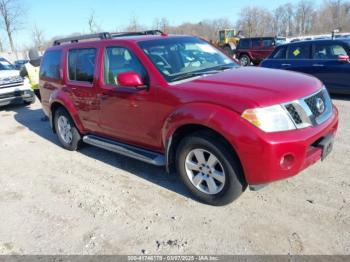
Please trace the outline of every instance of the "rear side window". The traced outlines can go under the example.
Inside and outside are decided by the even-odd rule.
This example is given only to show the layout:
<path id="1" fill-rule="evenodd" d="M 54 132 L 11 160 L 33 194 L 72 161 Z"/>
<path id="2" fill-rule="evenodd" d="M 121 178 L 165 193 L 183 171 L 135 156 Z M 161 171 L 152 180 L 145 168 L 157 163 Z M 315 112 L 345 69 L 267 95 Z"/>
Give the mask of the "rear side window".
<path id="1" fill-rule="evenodd" d="M 266 39 L 262 40 L 262 46 L 265 47 L 270 47 L 275 45 L 275 43 L 274 39 Z"/>
<path id="2" fill-rule="evenodd" d="M 252 48 L 258 48 L 262 46 L 262 41 L 259 39 L 254 39 L 250 42 L 252 42 Z"/>
<path id="3" fill-rule="evenodd" d="M 48 51 L 44 54 L 40 69 L 40 77 L 44 77 L 52 79 L 59 80 L 60 78 L 60 73 L 61 57 L 62 51 L 60 50 L 55 50 L 53 51 Z"/>
<path id="4" fill-rule="evenodd" d="M 318 44 L 320 45 L 315 45 L 314 49 L 314 53 L 313 58 L 316 59 L 336 59 L 341 55 L 347 55 L 347 53 L 343 46 L 342 46 L 338 44 Z"/>
<path id="5" fill-rule="evenodd" d="M 88 48 L 86 49 L 73 49 L 69 50 L 68 55 L 68 74 L 69 80 L 74 81 L 86 82 L 93 83 L 94 74 L 96 59 L 96 49 L 92 48 Z"/>
<path id="6" fill-rule="evenodd" d="M 294 46 L 289 46 L 288 51 L 288 59 L 310 59 L 310 45 L 292 45 Z"/>
<path id="7" fill-rule="evenodd" d="M 286 47 L 282 47 L 282 48 L 277 49 L 273 54 L 271 57 L 271 59 L 285 59 L 286 57 L 286 49 L 287 49 Z"/>
<path id="8" fill-rule="evenodd" d="M 239 48 L 245 49 L 250 47 L 250 40 L 246 39 L 241 39 L 239 42 Z"/>

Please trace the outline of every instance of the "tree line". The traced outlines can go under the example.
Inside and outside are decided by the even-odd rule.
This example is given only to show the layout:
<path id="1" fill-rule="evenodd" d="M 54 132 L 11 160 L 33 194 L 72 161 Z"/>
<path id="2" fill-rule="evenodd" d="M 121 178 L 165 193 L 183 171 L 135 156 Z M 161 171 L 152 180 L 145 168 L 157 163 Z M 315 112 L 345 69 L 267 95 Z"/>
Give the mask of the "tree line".
<path id="1" fill-rule="evenodd" d="M 141 23 L 137 17 L 132 17 L 126 27 L 122 28 L 117 28 L 113 31 L 119 32 L 124 31 L 140 31 L 150 29 L 156 29 L 161 30 L 167 33 L 178 34 L 187 34 L 196 35 L 214 41 L 218 39 L 218 31 L 224 29 L 235 28 L 237 32 L 240 30 L 242 35 L 247 37 L 260 36 L 284 36 L 288 37 L 312 34 L 320 34 L 329 33 L 335 29 L 339 29 L 344 32 L 350 32 L 350 1 L 342 0 L 325 0 L 322 4 L 318 6 L 311 0 L 300 0 L 297 2 L 291 2 L 283 4 L 272 10 L 267 8 L 254 6 L 246 7 L 240 10 L 237 21 L 233 21 L 227 18 L 212 19 L 208 19 L 195 23 L 186 22 L 179 25 L 172 25 L 166 17 L 154 19 L 152 25 L 146 26 Z M 32 46 L 43 49 L 50 45 L 57 36 L 49 39 L 39 25 L 32 25 L 32 28 L 25 28 L 23 25 L 25 21 L 25 13 L 23 9 L 21 0 L 0 0 L 0 28 L 7 37 L 7 42 L 12 52 L 16 50 L 14 42 L 14 38 L 17 32 L 21 30 L 30 30 L 32 35 Z M 82 32 L 77 32 L 70 35 L 76 35 L 81 34 L 87 31 L 91 33 L 105 30 L 98 24 L 98 18 L 93 10 L 86 20 L 86 28 L 82 28 Z M 0 53 L 4 48 L 4 39 L 0 38 Z"/>

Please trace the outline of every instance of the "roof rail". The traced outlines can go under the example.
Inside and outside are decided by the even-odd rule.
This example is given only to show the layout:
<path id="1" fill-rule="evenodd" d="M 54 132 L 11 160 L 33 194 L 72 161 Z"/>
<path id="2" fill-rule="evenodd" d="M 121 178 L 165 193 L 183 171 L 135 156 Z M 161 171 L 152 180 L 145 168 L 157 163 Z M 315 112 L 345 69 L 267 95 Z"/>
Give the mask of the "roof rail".
<path id="1" fill-rule="evenodd" d="M 130 32 L 125 32 L 111 33 L 112 38 L 128 36 L 132 36 L 147 35 L 160 35 L 164 36 L 168 35 L 166 34 L 160 30 L 145 30 L 147 31 Z"/>
<path id="2" fill-rule="evenodd" d="M 64 38 L 55 40 L 53 44 L 55 46 L 59 45 L 66 42 L 75 43 L 79 42 L 79 40 L 98 39 L 108 39 L 112 38 L 111 34 L 108 32 L 101 32 L 103 33 L 91 34 L 83 35 L 71 37 Z"/>

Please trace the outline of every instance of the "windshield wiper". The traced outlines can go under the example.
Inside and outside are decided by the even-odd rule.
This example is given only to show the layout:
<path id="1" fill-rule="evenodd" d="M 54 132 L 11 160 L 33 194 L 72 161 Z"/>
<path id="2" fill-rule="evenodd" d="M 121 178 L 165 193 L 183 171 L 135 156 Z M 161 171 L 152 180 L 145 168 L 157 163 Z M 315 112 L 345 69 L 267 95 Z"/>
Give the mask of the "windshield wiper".
<path id="1" fill-rule="evenodd" d="M 179 75 L 171 79 L 173 81 L 181 80 L 197 76 L 200 76 L 210 74 L 214 74 L 220 72 L 217 70 L 211 70 L 209 71 L 194 72 L 190 72 Z"/>

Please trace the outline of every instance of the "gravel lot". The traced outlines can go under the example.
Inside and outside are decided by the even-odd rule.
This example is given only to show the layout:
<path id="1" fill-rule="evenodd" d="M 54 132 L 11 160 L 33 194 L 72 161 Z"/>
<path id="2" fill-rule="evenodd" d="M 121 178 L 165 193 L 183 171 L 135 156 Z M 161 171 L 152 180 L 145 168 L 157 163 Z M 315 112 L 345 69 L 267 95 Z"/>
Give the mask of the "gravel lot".
<path id="1" fill-rule="evenodd" d="M 259 192 L 246 191 L 239 200 L 225 207 L 215 207 L 204 205 L 192 200 L 175 175 L 169 175 L 162 169 L 89 146 L 85 146 L 78 152 L 70 152 L 61 148 L 48 123 L 39 121 L 42 115 L 39 102 L 29 107 L 11 106 L 0 109 L 0 208 L 1 212 L 0 227 L 0 254 L 209 254 L 350 254 L 350 97 L 337 96 L 334 100 L 340 111 L 340 125 L 334 151 L 324 163 L 318 163 L 296 177 L 273 184 Z"/>

